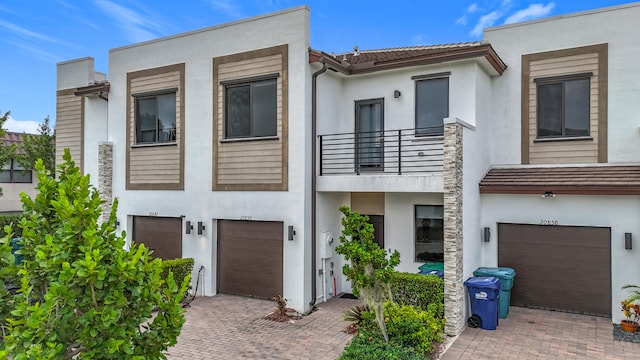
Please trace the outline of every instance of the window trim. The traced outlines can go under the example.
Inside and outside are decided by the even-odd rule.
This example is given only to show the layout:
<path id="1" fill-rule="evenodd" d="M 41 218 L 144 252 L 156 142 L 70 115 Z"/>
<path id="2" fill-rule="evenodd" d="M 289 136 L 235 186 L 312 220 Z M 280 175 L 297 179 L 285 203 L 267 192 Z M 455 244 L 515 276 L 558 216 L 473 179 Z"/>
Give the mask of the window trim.
<path id="1" fill-rule="evenodd" d="M 534 142 L 554 141 L 573 140 L 577 139 L 582 140 L 586 140 L 591 138 L 590 119 L 591 86 L 592 72 L 587 72 L 585 73 L 571 74 L 538 78 L 534 78 L 533 80 L 536 85 L 536 137 Z M 565 97 L 565 83 L 572 81 L 577 81 L 579 80 L 588 80 L 589 88 L 587 92 L 588 100 L 589 115 L 587 119 L 587 134 L 575 135 L 565 135 L 566 130 L 565 107 L 566 102 Z M 539 134 L 540 130 L 540 87 L 547 85 L 558 85 L 558 84 L 562 85 L 562 104 L 561 135 L 556 135 L 542 136 Z"/>
<path id="2" fill-rule="evenodd" d="M 138 106 L 139 100 L 156 98 L 156 126 L 155 130 L 156 134 L 156 139 L 158 139 L 159 131 L 157 123 L 158 107 L 158 103 L 157 98 L 160 96 L 174 94 L 176 104 L 179 98 L 177 87 L 176 88 L 165 89 L 141 93 L 132 94 L 133 100 L 134 116 L 134 138 L 133 147 L 147 147 L 152 146 L 173 145 L 177 144 L 178 121 L 177 120 L 179 108 L 175 103 L 175 113 L 174 117 L 175 121 L 175 126 L 174 130 L 176 133 L 174 136 L 174 140 L 162 141 L 159 140 L 147 142 L 138 142 L 138 128 L 139 124 L 138 119 Z"/>
<path id="3" fill-rule="evenodd" d="M 450 117 L 450 78 L 451 72 L 442 72 L 439 73 L 415 76 L 411 76 L 414 81 L 414 137 L 444 137 L 444 118 Z M 438 80 L 441 79 L 447 79 L 446 90 L 447 102 L 446 100 L 447 115 L 443 118 L 443 122 L 442 126 L 426 127 L 418 127 L 418 83 L 434 80 Z M 418 129 L 424 129 L 429 131 L 418 133 Z"/>
<path id="4" fill-rule="evenodd" d="M 223 136 L 220 142 L 249 141 L 278 139 L 277 128 L 278 130 L 278 118 L 277 111 L 278 103 L 277 99 L 278 95 L 278 81 L 279 73 L 268 74 L 222 81 L 220 81 L 223 93 Z M 227 132 L 228 126 L 227 91 L 228 88 L 233 87 L 249 86 L 251 90 L 253 83 L 274 80 L 275 82 L 276 111 L 275 126 L 275 135 L 256 136 L 252 134 L 248 136 L 228 137 Z M 251 107 L 253 104 L 253 92 L 251 92 L 250 105 Z M 251 112 L 250 125 L 253 125 L 253 112 Z M 251 126 L 251 133 L 253 129 L 253 126 Z"/>

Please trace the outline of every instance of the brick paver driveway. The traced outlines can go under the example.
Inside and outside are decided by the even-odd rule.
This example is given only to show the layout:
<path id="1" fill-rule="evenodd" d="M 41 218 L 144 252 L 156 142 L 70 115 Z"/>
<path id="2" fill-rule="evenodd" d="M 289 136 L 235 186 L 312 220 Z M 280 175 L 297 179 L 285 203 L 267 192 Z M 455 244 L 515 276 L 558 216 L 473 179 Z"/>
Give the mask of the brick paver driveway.
<path id="1" fill-rule="evenodd" d="M 220 294 L 213 297 L 197 297 L 187 310 L 185 316 L 186 320 L 176 345 L 168 350 L 169 360 L 180 359 L 304 359 L 333 360 L 337 358 L 352 336 L 342 333 L 349 323 L 342 320 L 342 313 L 358 300 L 341 299 L 335 298 L 317 305 L 318 310 L 300 320 L 286 323 L 278 323 L 261 318 L 275 310 L 274 302 L 243 297 Z"/>
<path id="2" fill-rule="evenodd" d="M 640 359 L 640 344 L 626 342 L 614 341 L 612 335 L 612 325 L 610 319 L 605 318 L 515 307 L 511 307 L 508 319 L 500 319 L 498 327 L 495 331 L 467 328 L 440 359 L 445 360 L 472 359 L 476 360 L 491 359 L 515 360 L 520 359 L 591 359 L 595 360 L 620 359 Z"/>

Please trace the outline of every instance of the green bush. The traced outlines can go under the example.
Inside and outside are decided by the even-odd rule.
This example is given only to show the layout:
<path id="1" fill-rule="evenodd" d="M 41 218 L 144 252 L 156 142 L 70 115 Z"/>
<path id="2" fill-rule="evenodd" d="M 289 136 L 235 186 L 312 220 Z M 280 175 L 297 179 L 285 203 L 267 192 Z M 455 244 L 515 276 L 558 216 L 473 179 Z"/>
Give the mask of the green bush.
<path id="1" fill-rule="evenodd" d="M 392 273 L 391 288 L 394 301 L 400 304 L 412 305 L 419 309 L 427 311 L 432 311 L 437 318 L 444 318 L 444 284 L 442 279 L 436 276 L 398 272 Z"/>
<path id="2" fill-rule="evenodd" d="M 410 305 L 403 305 L 390 302 L 387 302 L 385 309 L 385 320 L 389 336 L 405 346 L 409 346 L 413 347 L 421 353 L 430 354 L 432 350 L 432 346 L 434 342 L 440 342 L 444 329 L 444 319 L 435 317 L 437 316 L 431 311 L 425 311 Z"/>
<path id="3" fill-rule="evenodd" d="M 0 237 L 6 236 L 6 232 L 4 230 L 5 226 L 7 225 L 11 226 L 13 237 L 21 237 L 22 230 L 18 226 L 20 219 L 24 216 L 21 214 L 19 215 L 0 215 Z"/>
<path id="4" fill-rule="evenodd" d="M 163 270 L 162 274 L 162 278 L 167 278 L 170 270 L 173 274 L 174 279 L 178 288 L 181 288 L 184 281 L 187 276 L 192 274 L 193 269 L 194 265 L 194 258 L 182 258 L 178 259 L 164 260 L 162 263 Z M 187 283 L 186 290 L 190 289 L 190 285 Z"/>
<path id="5" fill-rule="evenodd" d="M 425 360 L 425 357 L 412 347 L 406 347 L 402 344 L 392 339 L 387 343 L 380 334 L 376 334 L 363 330 L 351 340 L 351 341 L 345 348 L 339 359 L 340 360 Z"/>

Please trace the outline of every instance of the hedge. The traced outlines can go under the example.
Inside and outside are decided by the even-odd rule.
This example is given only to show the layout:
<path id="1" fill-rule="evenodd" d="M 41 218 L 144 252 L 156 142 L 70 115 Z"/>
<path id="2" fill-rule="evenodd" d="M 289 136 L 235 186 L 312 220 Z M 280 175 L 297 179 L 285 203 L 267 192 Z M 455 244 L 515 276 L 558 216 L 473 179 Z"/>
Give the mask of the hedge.
<path id="1" fill-rule="evenodd" d="M 394 272 L 390 282 L 394 301 L 400 304 L 412 305 L 418 308 L 426 311 L 430 310 L 430 305 L 433 312 L 436 306 L 435 314 L 441 318 L 444 316 L 444 284 L 442 279 L 438 276 L 399 272 Z"/>
<path id="2" fill-rule="evenodd" d="M 187 276 L 187 275 L 191 275 L 193 270 L 194 264 L 194 258 L 181 258 L 179 259 L 163 260 L 162 264 L 163 268 L 163 272 L 162 276 L 166 278 L 170 269 L 173 274 L 174 280 L 179 289 Z M 190 286 L 187 286 L 187 292 L 190 288 Z"/>
<path id="3" fill-rule="evenodd" d="M 18 215 L 0 215 L 0 237 L 6 236 L 6 232 L 4 230 L 5 225 L 8 225 L 12 227 L 13 237 L 21 237 L 22 230 L 17 226 L 23 216 L 22 213 Z"/>

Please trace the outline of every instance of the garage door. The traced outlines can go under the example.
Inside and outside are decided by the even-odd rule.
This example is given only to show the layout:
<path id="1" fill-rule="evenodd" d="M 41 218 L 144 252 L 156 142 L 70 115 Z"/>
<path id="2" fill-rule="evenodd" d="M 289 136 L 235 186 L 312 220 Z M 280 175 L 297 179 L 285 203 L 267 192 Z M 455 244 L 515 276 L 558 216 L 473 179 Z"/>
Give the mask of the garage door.
<path id="1" fill-rule="evenodd" d="M 137 243 L 142 243 L 154 252 L 151 256 L 163 259 L 173 259 L 182 257 L 182 218 L 134 216 L 133 221 L 133 241 Z"/>
<path id="2" fill-rule="evenodd" d="M 283 222 L 218 220 L 218 292 L 263 298 L 269 298 L 283 293 L 282 287 L 283 269 Z"/>
<path id="3" fill-rule="evenodd" d="M 515 268 L 516 272 L 511 301 L 511 305 L 574 312 L 605 316 L 611 316 L 611 241 L 610 228 L 592 227 L 550 226 L 514 224 L 498 224 L 498 265 Z"/>

